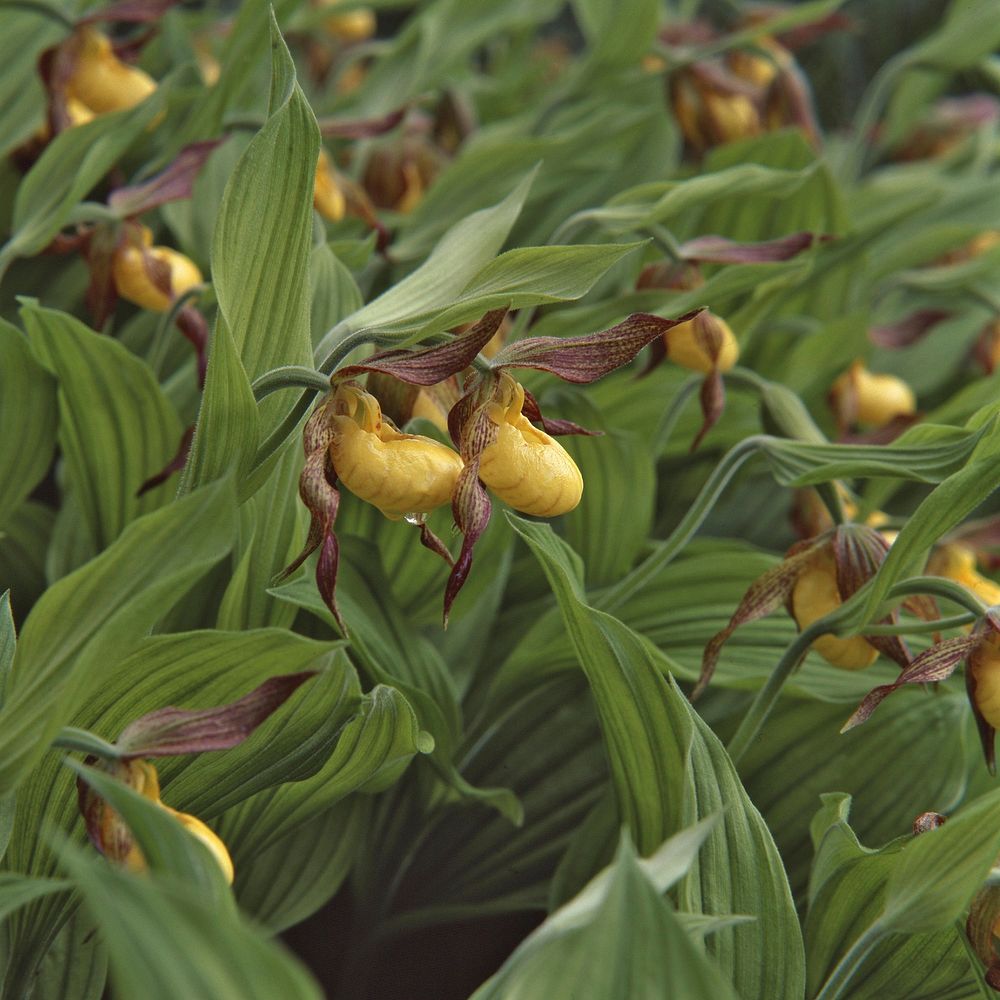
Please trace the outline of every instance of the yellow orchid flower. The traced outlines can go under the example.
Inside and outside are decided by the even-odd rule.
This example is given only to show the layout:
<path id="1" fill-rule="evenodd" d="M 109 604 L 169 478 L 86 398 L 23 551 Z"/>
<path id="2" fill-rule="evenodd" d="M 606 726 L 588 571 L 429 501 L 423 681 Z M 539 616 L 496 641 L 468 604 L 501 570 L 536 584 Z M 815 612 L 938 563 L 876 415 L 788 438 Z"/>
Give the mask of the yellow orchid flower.
<path id="1" fill-rule="evenodd" d="M 126 238 L 115 252 L 112 261 L 112 276 L 119 296 L 141 307 L 157 312 L 167 311 L 175 299 L 191 288 L 202 283 L 203 277 L 197 266 L 186 256 L 168 247 L 152 245 L 152 233 L 147 227 L 141 226 L 138 239 Z M 169 293 L 153 277 L 150 271 L 162 267 Z"/>

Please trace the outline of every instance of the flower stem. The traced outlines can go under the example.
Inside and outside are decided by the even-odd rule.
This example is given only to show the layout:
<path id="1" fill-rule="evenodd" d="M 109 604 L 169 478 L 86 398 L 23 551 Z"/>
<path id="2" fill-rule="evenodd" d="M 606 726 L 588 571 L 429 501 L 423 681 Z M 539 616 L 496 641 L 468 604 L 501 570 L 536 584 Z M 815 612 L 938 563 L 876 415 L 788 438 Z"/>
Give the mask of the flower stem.
<path id="1" fill-rule="evenodd" d="M 296 387 L 321 392 L 329 390 L 330 384 L 329 377 L 307 366 L 290 365 L 274 369 L 263 374 L 252 383 L 253 396 L 258 402 L 272 393 L 282 389 Z"/>
<path id="2" fill-rule="evenodd" d="M 122 755 L 118 747 L 87 731 L 76 727 L 66 726 L 61 729 L 52 742 L 53 747 L 94 755 L 107 759 L 119 759 Z"/>
<path id="3" fill-rule="evenodd" d="M 785 651 L 774 670 L 759 690 L 726 749 L 735 765 L 752 743 L 775 704 L 785 683 L 804 658 L 812 642 L 830 630 L 830 615 L 818 620 L 802 631 Z"/>

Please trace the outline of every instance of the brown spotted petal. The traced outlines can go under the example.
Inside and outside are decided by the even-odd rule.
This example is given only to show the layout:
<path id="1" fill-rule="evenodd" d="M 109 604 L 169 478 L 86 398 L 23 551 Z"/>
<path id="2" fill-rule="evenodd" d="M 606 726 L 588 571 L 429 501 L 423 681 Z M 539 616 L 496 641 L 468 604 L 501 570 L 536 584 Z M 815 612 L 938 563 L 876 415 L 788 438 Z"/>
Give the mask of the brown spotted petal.
<path id="1" fill-rule="evenodd" d="M 691 320 L 701 313 L 700 308 L 676 319 L 668 319 L 648 313 L 636 313 L 608 330 L 577 337 L 562 338 L 552 337 L 529 338 L 514 342 L 499 353 L 492 364 L 495 369 L 528 368 L 549 372 L 569 382 L 583 384 L 593 382 L 633 359 L 641 349 L 674 327 Z"/>
<path id="2" fill-rule="evenodd" d="M 982 641 L 982 635 L 971 634 L 949 638 L 933 645 L 918 655 L 892 684 L 877 687 L 868 694 L 840 731 L 845 732 L 866 721 L 886 697 L 906 684 L 937 682 L 948 678 Z"/>
<path id="3" fill-rule="evenodd" d="M 111 193 L 108 199 L 109 206 L 122 218 L 135 216 L 172 201 L 190 198 L 194 181 L 208 157 L 224 139 L 200 141 L 185 146 L 171 164 L 158 174 L 141 184 L 118 188 Z"/>
<path id="4" fill-rule="evenodd" d="M 491 379 L 465 395 L 449 414 L 449 429 L 459 448 L 465 466 L 457 480 L 452 500 L 452 511 L 456 525 L 463 535 L 462 546 L 446 585 L 444 601 L 444 623 L 447 624 L 452 604 L 463 586 L 471 569 L 474 546 L 488 525 L 492 511 L 492 504 L 487 490 L 479 479 L 480 455 L 498 436 L 498 427 L 487 414 L 497 384 Z"/>
<path id="5" fill-rule="evenodd" d="M 839 525 L 834 532 L 833 547 L 837 576 L 837 586 L 842 600 L 847 600 L 875 575 L 884 560 L 889 548 L 888 541 L 877 531 L 865 524 L 852 524 Z M 912 656 L 900 636 L 872 636 L 865 637 L 869 644 L 904 668 L 909 665 Z M 880 624 L 894 624 L 898 622 L 898 614 L 894 611 L 890 616 L 881 620 Z"/>
<path id="6" fill-rule="evenodd" d="M 718 369 L 714 367 L 706 376 L 700 389 L 699 397 L 703 420 L 702 424 L 690 447 L 691 453 L 696 450 L 707 433 L 719 420 L 725 409 L 725 389 L 722 377 Z"/>
<path id="7" fill-rule="evenodd" d="M 91 277 L 85 294 L 85 301 L 95 329 L 101 330 L 113 312 L 118 299 L 117 291 L 112 272 L 112 263 L 118 243 L 118 234 L 115 226 L 98 225 L 86 236 L 82 238 L 81 248 Z"/>
<path id="8" fill-rule="evenodd" d="M 684 243 L 679 249 L 680 255 L 687 261 L 725 264 L 732 263 L 764 263 L 785 261 L 810 248 L 817 239 L 828 239 L 828 237 L 818 237 L 810 232 L 798 232 L 782 238 L 757 243 L 741 243 L 719 236 L 705 236 Z"/>
<path id="9" fill-rule="evenodd" d="M 711 639 L 704 649 L 700 677 L 692 693 L 692 699 L 700 695 L 710 682 L 723 646 L 740 626 L 766 617 L 783 605 L 789 598 L 799 576 L 813 557 L 816 551 L 830 542 L 826 535 L 792 548 L 782 562 L 766 572 L 751 584 L 727 625 Z"/>
<path id="10" fill-rule="evenodd" d="M 248 738 L 256 728 L 284 703 L 299 686 L 315 675 L 315 670 L 272 677 L 238 700 L 225 705 L 199 710 L 183 709 L 171 706 L 150 713 L 129 724 L 118 738 L 116 745 L 123 752 L 123 759 L 172 756 L 234 748 Z"/>
<path id="11" fill-rule="evenodd" d="M 328 420 L 325 402 L 312 415 L 306 425 L 303 438 L 306 460 L 299 481 L 300 498 L 310 512 L 311 522 L 305 546 L 295 560 L 278 575 L 275 582 L 287 579 L 317 548 L 321 549 L 316 571 L 316 581 L 319 592 L 342 632 L 346 635 L 346 629 L 335 600 L 335 587 L 339 561 L 339 547 L 333 529 L 339 506 L 340 494 L 336 486 L 336 473 L 329 458 L 329 449 L 333 432 Z"/>
<path id="12" fill-rule="evenodd" d="M 921 309 L 910 313 L 895 322 L 872 327 L 869 331 L 869 339 L 875 346 L 891 349 L 907 347 L 920 341 L 938 324 L 952 315 L 949 311 L 937 309 Z"/>
<path id="13" fill-rule="evenodd" d="M 338 370 L 335 374 L 336 378 L 354 377 L 364 373 L 386 373 L 405 382 L 425 386 L 434 385 L 469 367 L 482 348 L 496 333 L 507 311 L 503 308 L 488 312 L 469 330 L 444 344 L 410 350 L 402 349 L 380 352 L 360 362 Z"/>

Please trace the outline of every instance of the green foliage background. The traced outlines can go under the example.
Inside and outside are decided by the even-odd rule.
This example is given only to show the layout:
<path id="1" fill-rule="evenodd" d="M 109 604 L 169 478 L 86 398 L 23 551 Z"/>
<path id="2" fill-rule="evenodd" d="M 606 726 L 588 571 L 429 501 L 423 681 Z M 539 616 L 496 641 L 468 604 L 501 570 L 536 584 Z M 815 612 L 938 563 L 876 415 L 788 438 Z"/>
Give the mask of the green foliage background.
<path id="1" fill-rule="evenodd" d="M 1000 308 L 1000 248 L 959 266 L 939 259 L 1000 222 L 995 127 L 932 160 L 892 163 L 872 139 L 905 136 L 932 99 L 952 87 L 997 90 L 1000 17 L 980 0 L 933 4 L 846 5 L 872 32 L 830 35 L 802 53 L 830 132 L 820 153 L 791 128 L 718 147 L 693 165 L 663 96 L 664 73 L 642 68 L 664 20 L 694 15 L 698 3 L 451 0 L 377 5 L 386 25 L 401 6 L 400 30 L 362 50 L 373 62 L 357 91 L 314 86 L 305 54 L 325 15 L 296 1 L 171 8 L 140 60 L 161 83 L 150 101 L 58 134 L 29 167 L 13 155 L 43 124 L 46 99 L 35 64 L 88 4 L 0 4 L 0 232 L 0 659 L 0 998 L 131 998 L 304 998 L 324 995 L 315 976 L 277 937 L 328 905 L 338 974 L 328 996 L 445 996 L 392 964 L 402 941 L 424 941 L 431 970 L 464 960 L 432 944 L 448 925 L 520 918 L 525 938 L 472 996 L 795 1000 L 989 997 L 961 925 L 1000 853 L 1000 792 L 984 768 L 962 679 L 896 694 L 865 727 L 838 735 L 856 702 L 896 671 L 884 658 L 860 676 L 809 655 L 744 753 L 725 747 L 796 634 L 782 613 L 736 633 L 704 698 L 688 702 L 705 643 L 727 622 L 744 591 L 794 540 L 788 517 L 793 487 L 849 481 L 866 511 L 884 507 L 902 530 L 875 581 L 844 609 L 843 631 L 881 620 L 942 535 L 990 508 L 998 473 L 997 378 L 969 361 L 971 343 Z M 447 632 L 439 627 L 445 573 L 410 529 L 343 495 L 339 598 L 350 636 L 340 636 L 307 571 L 274 584 L 304 542 L 309 517 L 297 499 L 301 426 L 316 394 L 288 387 L 256 402 L 252 383 L 276 367 L 324 365 L 353 343 L 410 346 L 504 305 L 517 311 L 512 337 L 591 333 L 640 310 L 671 318 L 703 305 L 727 319 L 740 341 L 742 367 L 727 377 L 727 411 L 695 454 L 697 377 L 667 364 L 638 379 L 641 361 L 585 388 L 525 372 L 545 411 L 607 432 L 567 443 L 586 480 L 583 505 L 549 525 L 497 508 Z M 126 819 L 151 867 L 144 876 L 114 868 L 86 845 L 74 787 L 81 760 L 67 732 L 113 740 L 131 720 L 168 704 L 197 709 L 232 701 L 271 676 L 319 671 L 237 749 L 162 760 L 163 801 L 205 819 L 228 845 L 238 874 L 231 891 L 206 853 L 167 813 L 107 777 L 87 777 Z M 88 325 L 83 258 L 40 254 L 59 232 L 108 219 L 107 176 L 134 183 L 163 169 L 187 143 L 222 136 L 186 198 L 146 214 L 158 237 L 199 263 L 211 282 L 196 300 L 212 326 L 205 390 L 169 317 L 122 305 L 99 332 Z M 448 91 L 472 107 L 479 125 L 410 214 L 384 213 L 393 234 L 386 257 L 357 218 L 328 225 L 311 208 L 323 123 L 374 119 Z M 919 396 L 923 421 L 891 445 L 838 443 L 825 392 L 855 357 L 908 379 Z M 642 267 L 699 235 L 760 242 L 804 230 L 832 237 L 783 262 L 708 265 L 696 290 L 635 289 Z M 950 312 L 925 340 L 899 351 L 873 347 L 867 332 L 923 307 Z M 191 41 L 231 14 L 218 82 L 207 88 L 196 71 Z M 577 45 L 564 72 L 550 80 L 535 43 L 572 27 Z M 187 425 L 195 435 L 183 472 L 139 496 L 139 486 L 169 462 Z M 323 142 L 354 170 L 391 136 Z M 837 0 L 815 0 L 784 11 L 783 31 L 836 12 Z M 897 14 L 916 27 L 908 46 L 877 52 Z M 912 819 L 930 809 L 952 816 L 942 829 L 913 838 Z M 735 25 L 734 4 L 705 4 L 705 10 Z M 447 509 L 431 522 L 449 542 Z"/>

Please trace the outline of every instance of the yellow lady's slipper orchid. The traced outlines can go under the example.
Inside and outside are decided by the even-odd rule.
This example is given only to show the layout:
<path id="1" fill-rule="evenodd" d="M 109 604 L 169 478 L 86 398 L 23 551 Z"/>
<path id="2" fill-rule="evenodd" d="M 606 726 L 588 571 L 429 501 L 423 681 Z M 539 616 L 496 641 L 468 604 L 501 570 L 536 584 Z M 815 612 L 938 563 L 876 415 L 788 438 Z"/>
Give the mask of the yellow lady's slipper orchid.
<path id="1" fill-rule="evenodd" d="M 808 566 L 799 574 L 791 594 L 791 606 L 793 617 L 801 630 L 839 607 L 842 602 L 837 582 L 836 566 L 832 552 L 827 549 L 819 549 Z M 849 670 L 863 669 L 871 665 L 878 656 L 878 651 L 860 636 L 841 638 L 830 635 L 825 635 L 814 641 L 811 647 L 833 666 Z"/>
<path id="2" fill-rule="evenodd" d="M 848 370 L 837 379 L 830 390 L 830 399 L 838 413 L 850 414 L 858 424 L 871 428 L 879 428 L 888 424 L 896 417 L 913 415 L 916 411 L 916 399 L 912 389 L 901 379 L 891 374 L 876 374 L 869 371 L 861 361 L 855 361 Z"/>
<path id="3" fill-rule="evenodd" d="M 706 374 L 714 370 L 725 373 L 736 364 L 739 356 L 739 345 L 729 325 L 722 319 L 710 313 L 703 313 L 693 319 L 675 326 L 664 334 L 668 359 L 686 368 Z M 720 341 L 717 357 L 713 358 L 699 334 L 698 324 L 711 323 Z"/>
<path id="4" fill-rule="evenodd" d="M 112 276 L 119 296 L 143 308 L 158 312 L 166 312 L 175 299 L 191 288 L 202 283 L 203 278 L 199 269 L 188 257 L 168 247 L 152 245 L 152 232 L 143 225 L 140 231 L 140 245 L 127 238 L 115 251 L 112 261 Z M 169 276 L 170 293 L 166 293 L 151 277 L 147 264 L 147 257 L 152 259 L 154 266 L 165 266 Z"/>
<path id="5" fill-rule="evenodd" d="M 67 98 L 77 100 L 94 114 L 103 114 L 133 107 L 147 98 L 157 87 L 156 81 L 141 69 L 121 62 L 115 55 L 109 38 L 95 29 L 87 27 L 80 30 L 76 37 L 77 53 L 71 74 L 66 85 Z"/>
<path id="6" fill-rule="evenodd" d="M 401 433 L 383 417 L 378 401 L 372 395 L 353 385 L 345 384 L 338 388 L 333 401 L 334 412 L 331 421 L 332 438 L 329 448 L 330 458 L 342 484 L 361 499 L 378 508 L 387 518 L 398 519 L 404 515 L 426 513 L 449 501 L 463 465 L 458 453 L 429 437 Z"/>
<path id="7" fill-rule="evenodd" d="M 582 496 L 583 478 L 574 461 L 561 445 L 545 432 L 533 426 L 522 412 L 525 396 L 523 387 L 506 374 L 501 376 L 505 400 L 491 404 L 488 417 L 498 428 L 497 438 L 483 450 L 480 456 L 479 477 L 499 498 L 515 509 L 531 515 L 548 517 L 560 515 L 576 508 Z"/>
<path id="8" fill-rule="evenodd" d="M 230 885 L 235 877 L 231 858 L 224 843 L 209 827 L 196 817 L 172 809 L 160 800 L 160 788 L 156 769 L 151 763 L 141 760 L 132 760 L 122 765 L 125 769 L 124 779 L 130 787 L 178 819 L 184 828 L 203 843 L 210 850 Z M 132 871 L 140 872 L 148 869 L 145 857 L 118 813 L 104 800 L 99 801 L 100 814 L 95 828 L 89 831 L 99 850 L 108 857 Z"/>
<path id="9" fill-rule="evenodd" d="M 746 49 L 734 49 L 729 51 L 726 58 L 727 66 L 732 73 L 764 90 L 770 87 L 777 77 L 781 68 L 792 64 L 793 58 L 790 52 L 772 37 L 763 34 L 754 39 L 753 45 L 768 54 L 762 55 Z"/>
<path id="10" fill-rule="evenodd" d="M 327 34 L 343 43 L 355 43 L 367 40 L 375 34 L 377 25 L 374 11 L 365 7 L 360 7 L 337 14 L 332 14 L 323 20 L 323 26 Z M 338 6 L 343 0 L 319 0 L 319 5 L 325 8 Z"/>
<path id="11" fill-rule="evenodd" d="M 976 557 L 973 550 L 964 545 L 956 543 L 949 543 L 936 547 L 928 561 L 927 573 L 948 578 L 960 583 L 986 604 L 990 606 L 1000 605 L 1000 584 L 979 573 L 976 567 Z"/>
<path id="12" fill-rule="evenodd" d="M 337 222 L 343 219 L 346 213 L 346 199 L 342 188 L 338 181 L 336 172 L 333 168 L 326 150 L 321 148 L 319 153 L 314 184 L 314 207 L 328 221 Z"/>

